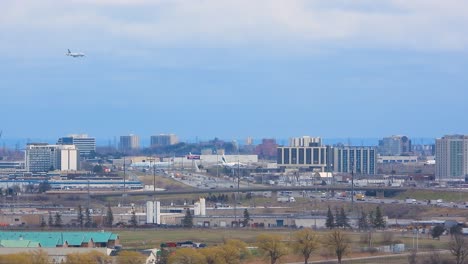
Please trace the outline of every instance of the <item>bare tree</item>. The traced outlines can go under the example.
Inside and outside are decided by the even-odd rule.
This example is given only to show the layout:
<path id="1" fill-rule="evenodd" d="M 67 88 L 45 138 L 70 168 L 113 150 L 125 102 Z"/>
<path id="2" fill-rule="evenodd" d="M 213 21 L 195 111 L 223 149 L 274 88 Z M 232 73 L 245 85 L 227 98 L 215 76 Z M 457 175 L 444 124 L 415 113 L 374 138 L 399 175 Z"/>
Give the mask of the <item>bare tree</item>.
<path id="1" fill-rule="evenodd" d="M 408 264 L 417 264 L 417 251 L 413 249 L 414 250 L 411 250 L 408 256 Z"/>
<path id="2" fill-rule="evenodd" d="M 257 243 L 258 247 L 260 250 L 264 255 L 264 256 L 270 260 L 270 264 L 277 264 L 281 257 L 285 256 L 288 253 L 286 245 L 281 241 L 281 237 L 279 235 L 271 234 L 262 234 L 257 237 Z"/>
<path id="3" fill-rule="evenodd" d="M 304 264 L 307 264 L 309 259 L 312 254 L 318 247 L 318 238 L 314 231 L 310 229 L 306 228 L 294 233 L 294 238 L 292 244 L 294 251 L 299 254 L 304 258 Z"/>
<path id="4" fill-rule="evenodd" d="M 449 243 L 449 248 L 452 254 L 453 255 L 454 255 L 456 260 L 456 264 L 463 264 L 468 256 L 468 240 L 461 234 L 457 234 L 453 235 L 452 239 Z"/>
<path id="5" fill-rule="evenodd" d="M 327 246 L 329 246 L 335 253 L 338 260 L 338 263 L 341 264 L 342 262 L 342 258 L 350 249 L 350 241 L 347 235 L 345 234 L 340 230 L 333 230 L 327 237 L 325 242 Z"/>

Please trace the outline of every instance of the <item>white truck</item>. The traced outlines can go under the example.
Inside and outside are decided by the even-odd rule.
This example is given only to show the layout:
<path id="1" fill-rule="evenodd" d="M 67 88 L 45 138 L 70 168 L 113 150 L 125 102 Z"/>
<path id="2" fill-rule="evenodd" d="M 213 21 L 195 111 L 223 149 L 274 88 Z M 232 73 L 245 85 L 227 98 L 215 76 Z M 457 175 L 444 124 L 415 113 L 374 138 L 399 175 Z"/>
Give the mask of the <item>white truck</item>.
<path id="1" fill-rule="evenodd" d="M 277 197 L 277 202 L 295 202 L 295 198 L 293 197 Z"/>
<path id="2" fill-rule="evenodd" d="M 431 200 L 428 202 L 432 205 L 439 205 L 443 203 L 443 200 L 442 199 L 439 199 L 435 200 Z"/>
<path id="3" fill-rule="evenodd" d="M 416 199 L 408 198 L 406 200 L 405 198 L 405 203 L 408 204 L 416 204 L 417 203 Z"/>

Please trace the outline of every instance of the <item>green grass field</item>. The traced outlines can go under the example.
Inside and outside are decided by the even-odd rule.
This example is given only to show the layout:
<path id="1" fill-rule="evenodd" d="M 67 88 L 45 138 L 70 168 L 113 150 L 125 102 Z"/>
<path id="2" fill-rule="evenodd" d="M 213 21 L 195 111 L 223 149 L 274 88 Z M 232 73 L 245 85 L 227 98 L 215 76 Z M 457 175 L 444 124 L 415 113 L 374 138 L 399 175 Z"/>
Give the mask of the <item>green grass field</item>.
<path id="1" fill-rule="evenodd" d="M 418 200 L 429 200 L 442 199 L 448 202 L 461 202 L 468 201 L 468 192 L 454 191 L 432 190 L 411 190 L 404 192 L 400 193 L 394 198 L 399 199 L 404 199 L 408 197 Z"/>
<path id="2" fill-rule="evenodd" d="M 233 229 L 160 229 L 156 230 L 125 230 L 121 231 L 117 230 L 113 231 L 119 234 L 122 245 L 127 248 L 136 248 L 159 247 L 160 244 L 164 242 L 173 242 L 190 240 L 191 241 L 205 243 L 209 245 L 214 245 L 219 244 L 228 239 L 238 239 L 248 243 L 254 243 L 255 237 L 262 233 L 266 232 L 266 230 L 240 229 L 235 230 Z M 284 230 L 274 232 L 287 237 L 291 232 Z"/>
<path id="3" fill-rule="evenodd" d="M 273 233 L 281 235 L 285 241 L 289 241 L 296 229 L 242 229 L 160 229 L 156 230 L 152 229 L 139 229 L 133 230 L 129 229 L 123 230 L 114 230 L 114 232 L 119 234 L 122 245 L 126 248 L 138 248 L 157 247 L 164 242 L 173 242 L 190 240 L 191 241 L 205 243 L 209 245 L 214 245 L 219 244 L 228 239 L 239 239 L 249 244 L 253 244 L 257 236 L 263 233 Z M 390 240 L 405 244 L 411 248 L 413 239 L 412 235 L 408 233 L 404 234 L 397 232 L 373 232 L 372 241 L 373 246 L 388 244 L 385 240 Z M 433 240 L 429 235 L 419 235 L 419 245 L 422 249 L 431 247 L 445 250 L 448 242 L 448 236 L 441 237 L 441 240 Z M 368 242 L 362 241 L 362 237 L 367 233 L 347 231 L 353 245 L 356 248 L 367 245 Z M 320 237 L 325 237 L 329 231 L 316 231 Z"/>

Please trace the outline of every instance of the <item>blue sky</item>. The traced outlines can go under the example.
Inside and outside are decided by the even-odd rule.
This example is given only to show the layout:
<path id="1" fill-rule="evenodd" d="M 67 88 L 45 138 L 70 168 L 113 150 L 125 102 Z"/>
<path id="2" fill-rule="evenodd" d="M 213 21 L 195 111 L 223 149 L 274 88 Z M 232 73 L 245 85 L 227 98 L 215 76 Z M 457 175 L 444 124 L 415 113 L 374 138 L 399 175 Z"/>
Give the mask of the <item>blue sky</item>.
<path id="1" fill-rule="evenodd" d="M 133 133 L 146 137 L 152 134 L 175 133 L 183 139 L 266 137 L 284 138 L 307 135 L 329 138 L 377 138 L 394 134 L 404 134 L 414 137 L 438 137 L 448 133 L 468 133 L 468 90 L 465 86 L 468 82 L 468 1 L 404 0 L 375 1 L 371 0 L 344 1 L 282 0 L 211 0 L 130 0 L 10 1 L 2 1 L 0 12 L 0 96 L 2 111 L 0 126 L 5 138 L 31 138 L 52 139 L 72 133 L 86 133 L 102 139 Z M 67 48 L 87 54 L 85 58 L 64 57 Z"/>

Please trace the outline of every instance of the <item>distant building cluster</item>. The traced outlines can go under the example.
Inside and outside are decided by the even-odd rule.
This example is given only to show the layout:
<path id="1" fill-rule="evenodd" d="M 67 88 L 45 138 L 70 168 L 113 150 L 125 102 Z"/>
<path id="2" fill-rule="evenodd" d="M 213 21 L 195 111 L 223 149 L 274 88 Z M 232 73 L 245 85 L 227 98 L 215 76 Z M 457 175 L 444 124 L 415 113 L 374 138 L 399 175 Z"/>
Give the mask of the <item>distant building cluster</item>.
<path id="1" fill-rule="evenodd" d="M 53 145 L 45 143 L 28 143 L 25 150 L 25 171 L 34 173 L 45 172 L 56 170 L 65 171 L 76 171 L 80 169 L 80 157 L 86 157 L 94 154 L 96 150 L 96 139 L 85 134 L 73 134 L 65 137 L 62 137 L 57 140 L 57 144 Z"/>
<path id="2" fill-rule="evenodd" d="M 411 153 L 412 149 L 411 140 L 406 136 L 396 135 L 394 135 L 390 137 L 385 137 L 381 140 L 379 140 L 379 144 L 378 149 L 379 154 L 385 156 L 394 156 L 407 155 Z"/>
<path id="3" fill-rule="evenodd" d="M 289 138 L 289 146 L 279 146 L 274 138 L 265 138 L 258 144 L 254 145 L 252 136 L 245 140 L 246 146 L 238 146 L 236 141 L 230 144 L 217 140 L 200 145 L 199 153 L 205 156 L 224 154 L 224 147 L 228 153 L 235 153 L 245 155 L 255 154 L 261 162 L 275 160 L 274 166 L 282 170 L 293 170 L 340 173 L 352 173 L 364 175 L 373 175 L 392 172 L 404 171 L 404 166 L 426 166 L 427 168 L 417 168 L 413 171 L 427 172 L 429 167 L 433 169 L 430 177 L 442 180 L 463 180 L 468 177 L 468 135 L 446 135 L 435 140 L 435 144 L 412 144 L 412 140 L 406 135 L 393 135 L 379 140 L 377 146 L 355 146 L 340 144 L 324 144 L 321 137 L 304 136 Z M 47 172 L 52 170 L 67 171 L 76 171 L 80 169 L 80 159 L 93 158 L 96 151 L 96 139 L 85 134 L 72 134 L 58 139 L 56 144 L 38 143 L 29 143 L 25 148 L 24 161 L 8 160 L 0 160 L 0 170 L 23 170 L 33 173 Z M 139 135 L 131 134 L 120 136 L 118 150 L 126 155 L 133 154 L 138 154 L 141 148 Z M 164 147 L 170 146 L 180 143 L 176 134 L 159 134 L 150 136 L 150 147 L 164 151 Z M 272 169 L 271 162 L 265 166 Z M 253 159 L 248 158 L 250 165 Z M 171 161 L 176 160 L 174 155 Z"/>

